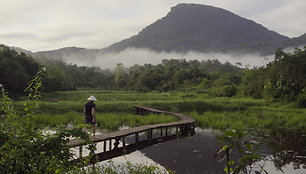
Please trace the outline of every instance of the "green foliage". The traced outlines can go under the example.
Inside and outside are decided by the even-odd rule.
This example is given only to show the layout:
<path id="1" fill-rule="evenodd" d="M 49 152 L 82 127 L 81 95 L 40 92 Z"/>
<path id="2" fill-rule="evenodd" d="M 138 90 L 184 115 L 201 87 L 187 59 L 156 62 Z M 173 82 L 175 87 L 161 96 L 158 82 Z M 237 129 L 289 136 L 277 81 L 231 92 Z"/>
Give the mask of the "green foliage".
<path id="1" fill-rule="evenodd" d="M 55 128 L 59 126 L 60 125 L 69 125 L 67 124 L 79 125 L 83 123 L 84 123 L 84 119 L 82 115 L 76 112 L 70 111 L 71 112 L 67 112 L 60 114 L 54 114 L 50 113 L 38 114 L 33 115 L 33 118 L 34 126 L 38 128 L 52 127 Z"/>
<path id="2" fill-rule="evenodd" d="M 304 88 L 300 94 L 298 96 L 298 102 L 300 107 L 305 108 L 306 108 L 306 88 Z"/>
<path id="3" fill-rule="evenodd" d="M 240 95 L 244 96 L 248 96 L 259 99 L 259 98 L 263 98 L 263 96 L 262 92 L 264 88 L 265 78 L 264 78 L 266 74 L 266 69 L 262 68 L 257 68 L 259 69 L 245 70 L 243 73 L 240 86 Z"/>
<path id="4" fill-rule="evenodd" d="M 28 83 L 28 81 L 34 77 L 39 68 L 39 64 L 34 61 L 30 56 L 26 55 L 23 53 L 19 54 L 15 51 L 6 46 L 2 45 L 0 45 L 0 70 L 1 68 L 0 75 L 0 84 L 2 84 L 7 91 L 15 94 L 18 93 L 22 93 Z"/>
<path id="5" fill-rule="evenodd" d="M 124 90 L 143 91 L 141 92 L 157 91 L 161 92 L 170 91 L 184 91 L 202 93 L 212 97 L 233 97 L 237 96 L 270 99 L 284 101 L 294 101 L 299 100 L 300 105 L 304 106 L 303 91 L 306 85 L 306 47 L 302 49 L 297 49 L 292 53 L 286 53 L 280 50 L 275 51 L 275 60 L 264 67 L 250 69 L 241 67 L 241 63 L 237 62 L 234 66 L 230 62 L 222 63 L 217 60 L 208 60 L 204 61 L 179 59 L 162 60 L 162 63 L 156 65 L 146 64 L 142 66 L 136 65 L 129 67 L 125 67 L 120 62 L 113 71 L 107 69 L 103 70 L 98 67 L 91 67 L 79 66 L 65 63 L 60 60 L 42 58 L 35 60 L 46 67 L 46 75 L 44 78 L 44 91 L 53 91 L 74 90 L 78 88 L 87 89 Z M 0 81 L 9 92 L 15 93 L 19 93 L 26 87 L 28 80 L 34 76 L 39 66 L 31 57 L 24 54 L 20 54 L 1 44 L 0 49 Z"/>
<path id="6" fill-rule="evenodd" d="M 22 112 L 21 113 L 15 112 L 13 105 L 4 89 L 0 85 L 1 103 L 0 146 L 0 173 L 68 173 L 82 173 L 86 172 L 95 173 L 130 173 L 134 174 L 149 173 L 165 173 L 166 171 L 151 165 L 133 165 L 129 163 L 115 170 L 110 166 L 102 166 L 101 168 L 89 167 L 87 172 L 81 169 L 81 163 L 72 165 L 70 160 L 72 159 L 73 155 L 67 144 L 70 138 L 82 138 L 89 144 L 88 148 L 91 152 L 95 149 L 95 145 L 90 142 L 88 134 L 82 131 L 82 127 L 78 127 L 68 130 L 64 128 L 57 128 L 54 134 L 49 134 L 37 128 L 37 118 L 46 117 L 46 115 L 42 116 L 37 115 L 33 116 L 38 107 L 38 100 L 40 96 L 39 90 L 42 86 L 42 71 L 40 71 L 34 79 L 30 81 L 30 85 L 25 89 L 29 93 Z M 146 117 L 139 116 L 135 124 L 152 124 L 160 122 L 164 122 L 163 116 L 160 117 L 153 115 Z M 57 120 L 58 121 L 60 117 L 68 120 L 69 121 L 76 117 L 74 112 L 57 116 L 52 115 L 47 115 L 48 119 L 53 121 Z M 82 161 L 82 165 L 89 164 L 90 155 Z M 123 118 L 122 122 L 130 121 L 132 116 Z M 57 124 L 61 121 L 52 123 Z"/>
<path id="7" fill-rule="evenodd" d="M 97 173 L 106 174 L 151 174 L 175 174 L 175 172 L 157 167 L 158 166 L 147 164 L 133 164 L 130 162 L 128 162 L 124 164 L 116 164 L 112 161 L 109 161 L 101 166 L 97 166 L 93 168 L 88 168 L 88 170 L 83 172 L 75 172 L 78 173 L 94 173 L 99 174 Z"/>
<path id="8" fill-rule="evenodd" d="M 123 126 L 136 127 L 134 126 L 146 125 L 171 122 L 177 121 L 177 118 L 171 116 L 165 115 L 151 115 L 142 116 L 133 114 L 113 113 L 98 113 L 96 116 L 98 128 L 108 131 L 118 130 L 119 127 Z M 34 126 L 38 128 L 51 127 L 55 128 L 61 125 L 66 125 L 70 124 L 75 125 L 81 125 L 84 121 L 84 115 L 74 112 L 67 112 L 62 114 L 53 114 L 47 113 L 41 114 L 37 114 L 33 116 Z"/>
<path id="9" fill-rule="evenodd" d="M 0 135 L 1 139 L 0 148 L 0 173 L 64 173 L 79 166 L 71 166 L 69 160 L 71 159 L 72 155 L 69 149 L 66 145 L 69 141 L 68 137 L 80 137 L 88 140 L 88 135 L 80 130 L 81 128 L 70 130 L 58 129 L 56 133 L 52 135 L 46 135 L 40 130 L 36 129 L 33 125 L 32 116 L 37 106 L 37 101 L 40 95 L 39 90 L 42 85 L 41 83 L 42 79 L 42 71 L 40 71 L 34 79 L 30 83 L 26 90 L 29 92 L 27 100 L 24 105 L 24 111 L 20 113 L 15 112 L 11 102 L 2 86 L 0 87 L 1 97 L 1 108 L 0 112 L 1 114 Z"/>
<path id="10" fill-rule="evenodd" d="M 97 121 L 98 127 L 102 128 L 100 129 L 105 129 L 113 131 L 114 130 L 118 130 L 119 127 L 124 126 L 134 127 L 143 125 L 147 125 L 154 124 L 171 122 L 178 121 L 177 117 L 160 114 L 162 115 L 151 114 L 144 116 L 137 115 L 131 114 L 121 114 L 111 113 L 107 113 L 105 114 L 97 114 Z"/>
<path id="11" fill-rule="evenodd" d="M 137 65 L 127 68 L 123 66 L 120 62 L 113 71 L 107 70 L 102 70 L 97 67 L 88 67 L 72 65 L 71 64 L 67 65 L 61 61 L 57 60 L 43 59 L 39 59 L 40 63 L 44 65 L 47 69 L 47 74 L 45 90 L 46 91 L 66 90 L 78 88 L 91 88 L 123 90 L 133 90 L 146 92 L 151 91 L 166 91 L 186 89 L 200 84 L 204 79 L 208 79 L 211 83 L 223 73 L 227 73 L 231 83 L 236 85 L 237 79 L 232 77 L 237 76 L 239 81 L 240 76 L 234 74 L 240 71 L 241 69 L 229 63 L 222 64 L 217 60 L 200 61 L 195 60 L 187 61 L 183 59 L 175 60 L 177 59 L 164 60 L 158 65 L 145 64 L 144 66 Z M 219 96 L 225 95 L 229 96 L 233 95 L 233 91 L 228 94 L 220 94 Z"/>
<path id="12" fill-rule="evenodd" d="M 267 80 L 268 86 L 267 84 L 266 88 L 274 98 L 282 98 L 290 100 L 294 99 L 298 94 L 302 92 L 303 89 L 306 85 L 306 47 L 303 50 L 299 49 L 295 49 L 294 53 L 286 53 L 280 50 L 276 51 L 275 60 L 267 66 L 268 71 Z"/>
<path id="13" fill-rule="evenodd" d="M 277 100 L 290 101 L 296 100 L 298 95 L 302 93 L 306 85 L 306 47 L 303 49 L 297 49 L 292 53 L 286 53 L 281 50 L 277 50 L 275 54 L 275 60 L 271 62 L 265 67 L 257 68 L 249 70 L 245 70 L 243 73 L 242 80 L 240 86 L 240 95 L 245 96 L 251 96 L 255 98 L 265 98 Z"/>
<path id="14" fill-rule="evenodd" d="M 261 107 L 256 107 L 243 111 L 234 111 L 212 112 L 206 112 L 203 114 L 199 114 L 195 112 L 190 113 L 189 115 L 196 119 L 198 127 L 206 128 L 210 127 L 216 129 L 222 130 L 233 129 L 242 131 L 243 130 L 254 129 L 271 130 L 275 130 L 280 127 L 285 130 L 294 130 L 298 129 L 305 130 L 306 126 L 306 119 L 305 115 L 306 113 L 304 110 L 300 110 L 296 111 L 287 109 L 283 110 L 284 109 L 276 109 L 271 111 L 272 107 L 268 108 Z"/>
<path id="15" fill-rule="evenodd" d="M 202 94 L 185 92 L 174 92 L 158 93 L 154 92 L 146 93 L 130 91 L 67 91 L 63 92 L 43 93 L 33 118 L 36 127 L 47 126 L 53 127 L 59 124 L 67 125 L 68 123 L 77 124 L 83 123 L 84 120 L 82 110 L 88 96 L 93 95 L 99 99 L 96 103 L 98 125 L 101 129 L 116 130 L 121 126 L 128 126 L 133 127 L 139 125 L 152 124 L 152 119 L 161 122 L 169 122 L 172 118 L 168 116 L 158 115 L 155 119 L 153 115 L 142 117 L 134 114 L 136 110 L 131 106 L 136 105 L 140 105 L 158 109 L 182 113 L 194 117 L 197 121 L 197 125 L 203 128 L 207 128 L 211 127 L 217 129 L 225 130 L 229 128 L 238 130 L 250 128 L 271 129 L 282 127 L 287 130 L 295 128 L 305 129 L 306 125 L 305 109 L 297 108 L 297 104 L 293 103 L 271 102 L 262 99 L 240 98 L 207 98 L 206 94 Z M 16 110 L 23 111 L 23 101 L 14 102 L 14 106 Z"/>
<path id="16" fill-rule="evenodd" d="M 247 141 L 246 138 L 246 132 L 231 130 L 227 131 L 225 131 L 223 135 L 217 137 L 222 142 L 227 144 L 223 146 L 222 146 L 218 152 L 216 153 L 221 157 L 221 161 L 226 161 L 226 166 L 224 170 L 227 174 L 248 174 L 254 172 L 257 174 L 264 173 L 268 174 L 267 173 L 263 167 L 259 162 L 259 160 L 264 160 L 264 158 L 260 153 L 260 145 L 255 141 Z M 240 155 L 238 159 L 239 160 L 232 160 L 230 159 L 231 153 L 234 149 L 237 149 Z"/>
<path id="17" fill-rule="evenodd" d="M 128 74 L 127 74 L 125 69 L 124 68 L 123 64 L 119 63 L 118 65 L 117 63 L 117 66 L 114 71 L 115 75 L 115 79 L 114 80 L 115 86 L 119 89 L 121 89 L 127 86 Z"/>

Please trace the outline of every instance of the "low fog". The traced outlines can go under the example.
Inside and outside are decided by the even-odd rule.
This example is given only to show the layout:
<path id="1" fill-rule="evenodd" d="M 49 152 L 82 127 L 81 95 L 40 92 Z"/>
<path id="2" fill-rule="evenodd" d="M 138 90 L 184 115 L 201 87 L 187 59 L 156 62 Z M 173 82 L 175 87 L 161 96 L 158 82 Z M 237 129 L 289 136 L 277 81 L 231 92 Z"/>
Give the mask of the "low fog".
<path id="1" fill-rule="evenodd" d="M 147 49 L 131 48 L 127 49 L 117 53 L 110 52 L 106 53 L 101 52 L 92 54 L 72 54 L 68 56 L 64 56 L 64 61 L 68 63 L 76 64 L 80 66 L 98 66 L 105 70 L 106 68 L 113 69 L 119 63 L 123 63 L 124 67 L 128 67 L 132 66 L 136 64 L 140 65 L 149 64 L 155 65 L 160 63 L 164 59 L 174 59 L 197 60 L 201 61 L 211 59 L 209 60 L 217 59 L 222 63 L 229 62 L 234 65 L 238 62 L 242 64 L 242 67 L 246 67 L 250 68 L 263 66 L 272 60 L 273 60 L 273 56 L 265 56 L 265 57 L 254 54 L 233 54 L 211 53 L 202 53 L 191 51 L 185 53 L 173 52 L 157 52 Z"/>

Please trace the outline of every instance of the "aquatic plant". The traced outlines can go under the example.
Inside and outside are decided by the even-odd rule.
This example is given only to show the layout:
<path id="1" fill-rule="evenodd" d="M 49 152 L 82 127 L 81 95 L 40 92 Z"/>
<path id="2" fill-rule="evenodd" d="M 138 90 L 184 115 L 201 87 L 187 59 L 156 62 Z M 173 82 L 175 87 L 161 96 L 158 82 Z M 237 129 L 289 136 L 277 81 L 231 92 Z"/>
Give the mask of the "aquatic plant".
<path id="1" fill-rule="evenodd" d="M 217 155 L 221 156 L 220 161 L 225 161 L 226 163 L 224 170 L 227 174 L 245 174 L 256 173 L 254 174 L 268 173 L 264 168 L 264 166 L 258 161 L 265 160 L 264 156 L 260 154 L 260 144 L 253 140 L 251 141 L 246 139 L 247 132 L 232 130 L 228 130 L 230 131 L 225 131 L 223 135 L 217 136 L 219 140 L 225 143 L 220 149 L 217 153 Z M 239 158 L 236 160 L 231 159 L 231 152 L 236 149 L 240 153 Z"/>

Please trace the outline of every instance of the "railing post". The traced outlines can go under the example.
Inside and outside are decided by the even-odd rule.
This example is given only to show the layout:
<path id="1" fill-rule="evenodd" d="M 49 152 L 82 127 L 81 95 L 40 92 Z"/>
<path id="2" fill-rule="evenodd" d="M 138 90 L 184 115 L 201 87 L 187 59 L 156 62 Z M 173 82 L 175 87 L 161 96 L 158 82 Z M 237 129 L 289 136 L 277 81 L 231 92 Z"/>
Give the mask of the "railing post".
<path id="1" fill-rule="evenodd" d="M 137 133 L 139 132 L 135 133 L 135 142 L 138 146 L 139 140 L 139 133 Z"/>
<path id="2" fill-rule="evenodd" d="M 160 135 L 162 140 L 163 138 L 163 128 L 161 128 L 161 134 Z"/>
<path id="3" fill-rule="evenodd" d="M 112 139 L 109 139 L 109 149 L 111 152 L 112 148 Z"/>
<path id="4" fill-rule="evenodd" d="M 123 146 L 125 149 L 126 144 L 125 143 L 125 136 L 123 136 L 122 139 Z"/>
<path id="5" fill-rule="evenodd" d="M 104 140 L 103 143 L 104 143 L 103 146 L 103 152 L 106 152 L 106 140 Z"/>
<path id="6" fill-rule="evenodd" d="M 122 137 L 117 137 L 116 139 L 115 137 L 114 149 L 118 149 L 118 147 L 120 143 L 119 142 L 121 138 Z"/>
<path id="7" fill-rule="evenodd" d="M 82 158 L 82 153 L 83 149 L 82 151 L 82 145 L 80 145 L 79 148 L 79 158 Z"/>
<path id="8" fill-rule="evenodd" d="M 165 132 L 166 136 L 165 134 L 166 138 L 168 135 L 168 127 L 165 128 Z"/>
<path id="9" fill-rule="evenodd" d="M 148 140 L 151 141 L 152 137 L 152 129 L 149 129 L 147 133 L 148 133 Z"/>

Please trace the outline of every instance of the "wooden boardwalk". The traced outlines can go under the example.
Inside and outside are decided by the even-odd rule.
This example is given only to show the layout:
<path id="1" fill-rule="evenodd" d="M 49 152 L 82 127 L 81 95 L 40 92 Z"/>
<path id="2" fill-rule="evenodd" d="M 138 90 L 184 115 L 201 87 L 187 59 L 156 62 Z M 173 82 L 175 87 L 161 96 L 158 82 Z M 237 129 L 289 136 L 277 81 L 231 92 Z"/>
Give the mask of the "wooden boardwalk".
<path id="1" fill-rule="evenodd" d="M 134 106 L 136 113 L 141 115 L 152 114 L 162 114 L 171 115 L 181 119 L 178 121 L 168 123 L 149 125 L 135 127 L 124 130 L 98 135 L 94 137 L 90 137 L 90 140 L 95 143 L 99 143 L 102 142 L 103 146 L 103 151 L 95 156 L 95 162 L 106 160 L 114 157 L 119 156 L 130 153 L 134 151 L 151 145 L 159 142 L 166 141 L 180 137 L 184 137 L 195 133 L 194 129 L 196 120 L 183 114 L 165 111 L 139 106 Z M 82 147 L 86 144 L 84 140 L 75 139 L 70 141 L 68 144 L 71 147 L 79 147 L 79 157 L 82 158 Z M 127 145 L 126 142 L 126 137 L 133 136 L 134 142 Z M 140 134 L 142 134 L 145 133 L 147 137 L 143 140 L 140 140 Z M 152 134 L 157 131 L 155 130 L 159 131 L 158 136 Z M 170 129 L 175 129 L 175 133 L 171 132 Z M 119 147 L 120 142 L 122 142 L 122 146 Z"/>

